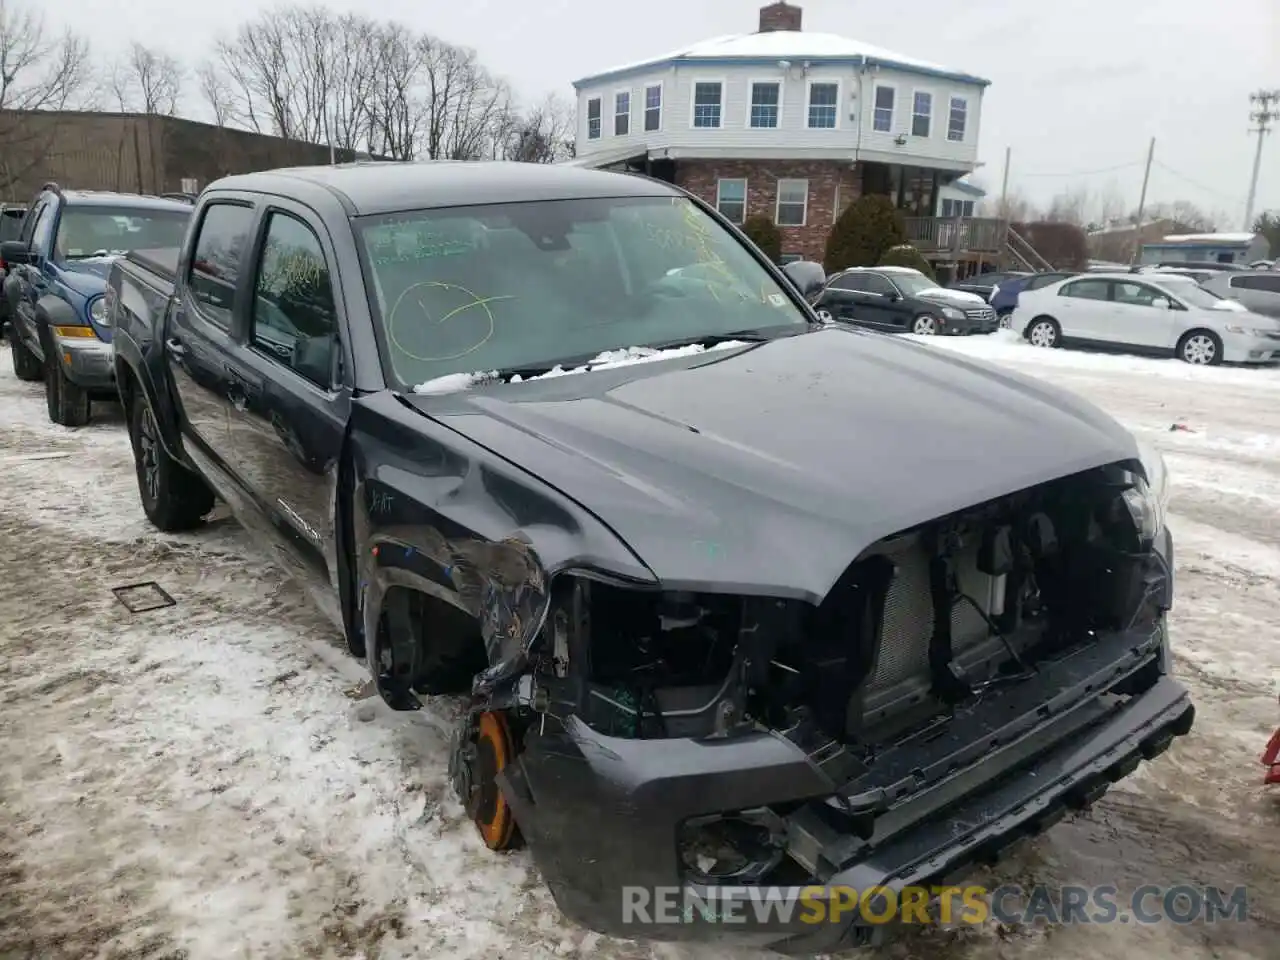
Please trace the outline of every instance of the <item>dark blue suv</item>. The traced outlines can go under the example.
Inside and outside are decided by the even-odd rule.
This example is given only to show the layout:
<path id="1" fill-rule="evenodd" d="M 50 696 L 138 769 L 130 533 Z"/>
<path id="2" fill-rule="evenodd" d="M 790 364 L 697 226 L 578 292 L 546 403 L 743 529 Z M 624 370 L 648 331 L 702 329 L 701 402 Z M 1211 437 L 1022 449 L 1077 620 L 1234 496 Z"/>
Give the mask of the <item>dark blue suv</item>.
<path id="1" fill-rule="evenodd" d="M 92 399 L 115 397 L 114 378 L 110 347 L 111 333 L 103 300 L 111 261 L 130 250 L 180 246 L 193 208 L 189 201 L 119 193 L 63 190 L 53 183 L 45 185 L 30 205 L 18 239 L 0 242 L 0 259 L 10 268 L 3 285 L 12 328 L 9 337 L 15 374 L 24 381 L 44 380 L 50 420 L 70 427 L 88 423 Z"/>

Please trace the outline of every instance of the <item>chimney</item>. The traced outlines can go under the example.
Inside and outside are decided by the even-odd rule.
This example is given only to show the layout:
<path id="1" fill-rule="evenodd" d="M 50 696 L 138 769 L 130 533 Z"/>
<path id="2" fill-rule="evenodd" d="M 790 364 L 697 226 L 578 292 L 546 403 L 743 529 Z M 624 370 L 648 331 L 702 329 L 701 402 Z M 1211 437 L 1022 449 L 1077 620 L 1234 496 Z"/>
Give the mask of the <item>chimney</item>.
<path id="1" fill-rule="evenodd" d="M 802 17 L 802 8 L 779 0 L 759 9 L 759 27 L 758 32 L 790 31 L 797 32 L 801 31 Z"/>

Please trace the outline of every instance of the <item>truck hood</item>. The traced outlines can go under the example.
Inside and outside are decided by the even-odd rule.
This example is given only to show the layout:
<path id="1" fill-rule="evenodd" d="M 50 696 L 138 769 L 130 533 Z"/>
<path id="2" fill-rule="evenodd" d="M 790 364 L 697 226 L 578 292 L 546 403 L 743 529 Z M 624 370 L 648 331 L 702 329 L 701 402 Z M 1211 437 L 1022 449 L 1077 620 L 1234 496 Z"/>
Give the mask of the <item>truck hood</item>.
<path id="1" fill-rule="evenodd" d="M 881 538 L 948 513 L 1064 475 L 1139 455 L 1131 434 L 1076 395 L 943 350 L 874 333 L 828 328 L 744 348 L 517 384 L 496 384 L 446 396 L 404 396 L 406 403 L 552 485 L 600 517 L 667 586 L 820 600 L 857 555 Z"/>

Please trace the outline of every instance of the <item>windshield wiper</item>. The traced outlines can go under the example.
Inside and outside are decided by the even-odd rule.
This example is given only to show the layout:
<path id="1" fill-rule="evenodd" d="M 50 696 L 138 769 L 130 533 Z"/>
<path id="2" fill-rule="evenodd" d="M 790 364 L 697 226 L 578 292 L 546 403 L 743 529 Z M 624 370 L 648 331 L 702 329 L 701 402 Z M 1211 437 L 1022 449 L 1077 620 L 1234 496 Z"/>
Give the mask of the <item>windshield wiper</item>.
<path id="1" fill-rule="evenodd" d="M 794 329 L 790 325 L 782 327 L 753 328 L 718 334 L 703 334 L 652 343 L 637 345 L 657 350 L 673 349 L 698 344 L 708 347 L 724 343 L 736 341 L 751 343 L 759 343 L 795 332 L 808 329 L 807 325 L 803 327 L 796 325 Z M 768 331 L 779 331 L 772 334 Z"/>

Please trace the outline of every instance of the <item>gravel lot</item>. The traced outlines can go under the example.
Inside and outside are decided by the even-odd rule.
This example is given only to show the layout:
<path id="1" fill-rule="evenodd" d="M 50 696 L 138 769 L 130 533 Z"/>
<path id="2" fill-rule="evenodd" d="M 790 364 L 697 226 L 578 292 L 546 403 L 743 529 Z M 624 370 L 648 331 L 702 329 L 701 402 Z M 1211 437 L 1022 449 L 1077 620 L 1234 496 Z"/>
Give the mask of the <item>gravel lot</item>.
<path id="1" fill-rule="evenodd" d="M 442 702 L 409 717 L 384 710 L 331 628 L 224 515 L 195 535 L 159 535 L 146 524 L 139 505 L 120 411 L 101 405 L 91 426 L 70 432 L 47 422 L 41 387 L 16 381 L 5 349 L 0 356 L 0 616 L 0 960 L 84 958 L 477 958 L 566 956 L 708 960 L 730 955 L 717 949 L 619 942 L 588 933 L 561 920 L 525 855 L 493 856 L 482 847 L 445 784 L 446 735 L 456 703 Z M 1251 913 L 1246 923 L 974 928 L 920 931 L 893 944 L 884 955 L 922 960 L 1276 958 L 1280 942 L 1280 801 L 1261 788 L 1258 756 L 1280 713 L 1280 370 L 1192 369 L 1176 362 L 1040 350 L 997 336 L 935 342 L 937 347 L 982 356 L 1079 391 L 1164 449 L 1172 477 L 1178 596 L 1172 619 L 1179 670 L 1198 701 L 1199 721 L 1194 733 L 1107 795 L 1090 813 L 1064 823 L 984 880 L 1011 882 L 1248 885 Z M 111 587 L 155 579 L 178 602 L 167 609 L 132 615 L 112 596 Z"/>

